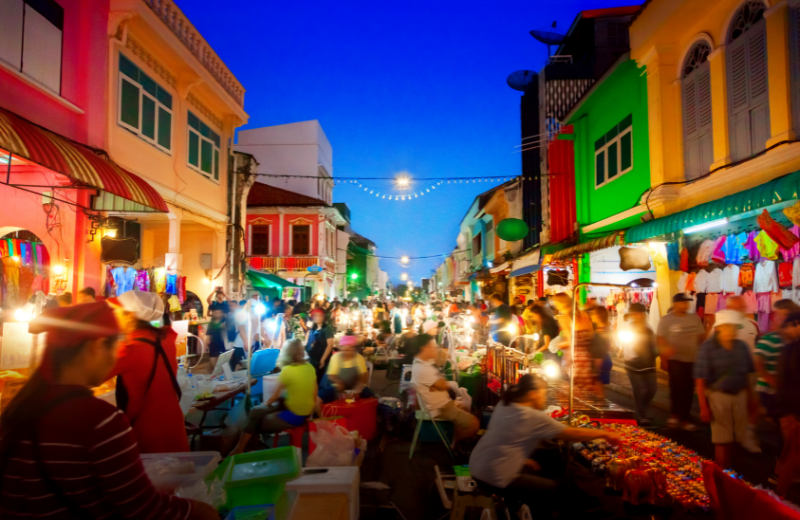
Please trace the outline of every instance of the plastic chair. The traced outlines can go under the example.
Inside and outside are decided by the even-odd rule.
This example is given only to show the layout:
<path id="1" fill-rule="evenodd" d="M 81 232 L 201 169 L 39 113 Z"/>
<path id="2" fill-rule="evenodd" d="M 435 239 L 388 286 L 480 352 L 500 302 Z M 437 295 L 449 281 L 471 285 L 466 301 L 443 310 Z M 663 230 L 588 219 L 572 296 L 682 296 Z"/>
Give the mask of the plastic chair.
<path id="1" fill-rule="evenodd" d="M 420 397 L 416 396 L 416 393 L 412 387 L 408 393 L 413 393 L 417 404 L 419 408 L 415 413 L 417 424 L 410 449 L 409 460 L 413 458 L 416 443 L 417 443 L 422 425 L 424 421 L 430 421 L 446 448 L 451 458 L 455 458 L 447 438 L 437 424 L 437 422 L 442 422 L 431 417 Z"/>
<path id="2" fill-rule="evenodd" d="M 283 434 L 288 434 L 290 437 L 290 441 L 291 445 L 297 448 L 302 449 L 302 444 L 303 436 L 307 428 L 308 422 L 296 427 L 295 428 L 278 432 L 273 435 L 273 448 L 277 448 L 279 441 L 279 436 Z"/>

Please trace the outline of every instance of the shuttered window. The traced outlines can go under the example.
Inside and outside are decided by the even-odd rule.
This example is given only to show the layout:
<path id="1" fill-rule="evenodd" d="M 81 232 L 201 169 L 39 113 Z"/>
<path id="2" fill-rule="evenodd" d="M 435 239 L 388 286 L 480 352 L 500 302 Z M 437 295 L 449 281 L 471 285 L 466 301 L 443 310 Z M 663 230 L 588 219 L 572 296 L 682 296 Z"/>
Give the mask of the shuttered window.
<path id="1" fill-rule="evenodd" d="M 595 142 L 595 159 L 596 189 L 632 170 L 633 163 L 632 140 L 632 116 L 629 115 L 616 125 L 603 136 Z"/>
<path id="2" fill-rule="evenodd" d="M 310 225 L 291 225 L 292 233 L 292 255 L 310 255 Z"/>
<path id="3" fill-rule="evenodd" d="M 734 161 L 750 157 L 766 148 L 766 142 L 770 136 L 767 67 L 766 26 L 763 14 L 765 7 L 761 1 L 751 0 L 742 6 L 735 16 L 731 26 L 727 49 L 728 93 L 731 157 Z"/>
<path id="4" fill-rule="evenodd" d="M 710 68 L 707 59 L 711 49 L 707 42 L 702 41 L 696 43 L 690 50 L 684 63 L 681 80 L 682 92 L 684 138 L 684 173 L 687 180 L 695 179 L 708 172 L 713 161 L 712 121 L 711 100 Z"/>
<path id="5" fill-rule="evenodd" d="M 27 76 L 53 93 L 61 94 L 61 77 L 64 17 L 64 9 L 55 0 L 0 0 L 0 60 L 15 70 Z"/>
<path id="6" fill-rule="evenodd" d="M 269 255 L 270 225 L 255 225 L 251 227 L 251 255 Z"/>
<path id="7" fill-rule="evenodd" d="M 166 152 L 171 150 L 172 95 L 163 88 L 125 56 L 120 53 L 119 58 L 119 116 L 118 123 L 151 144 Z"/>
<path id="8" fill-rule="evenodd" d="M 212 178 L 217 181 L 219 180 L 219 157 L 221 141 L 220 136 L 194 114 L 189 110 L 188 115 L 189 143 L 188 158 L 189 166 Z"/>

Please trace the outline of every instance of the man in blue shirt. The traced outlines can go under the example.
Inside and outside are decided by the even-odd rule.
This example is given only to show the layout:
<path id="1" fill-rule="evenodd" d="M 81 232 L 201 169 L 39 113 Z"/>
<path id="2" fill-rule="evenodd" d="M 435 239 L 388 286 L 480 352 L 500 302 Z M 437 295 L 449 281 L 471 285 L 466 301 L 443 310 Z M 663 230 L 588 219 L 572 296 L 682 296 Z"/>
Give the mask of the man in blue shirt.
<path id="1" fill-rule="evenodd" d="M 702 421 L 711 423 L 712 441 L 715 445 L 715 456 L 717 464 L 723 468 L 730 468 L 733 441 L 742 443 L 746 437 L 748 418 L 752 401 L 752 389 L 748 381 L 748 375 L 754 372 L 754 365 L 747 345 L 737 338 L 738 331 L 742 326 L 741 314 L 727 309 L 716 313 L 714 331 L 713 335 L 700 346 L 694 366 L 694 375 Z"/>

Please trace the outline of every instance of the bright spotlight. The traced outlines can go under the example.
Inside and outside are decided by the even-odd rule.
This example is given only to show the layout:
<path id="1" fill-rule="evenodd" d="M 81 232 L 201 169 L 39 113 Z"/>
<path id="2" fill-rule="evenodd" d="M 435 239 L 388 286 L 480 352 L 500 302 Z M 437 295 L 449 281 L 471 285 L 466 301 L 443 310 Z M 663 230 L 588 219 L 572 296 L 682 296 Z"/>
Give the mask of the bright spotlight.
<path id="1" fill-rule="evenodd" d="M 410 178 L 406 176 L 401 176 L 396 178 L 397 187 L 402 189 L 409 188 L 410 186 Z"/>
<path id="2" fill-rule="evenodd" d="M 634 333 L 630 331 L 621 331 L 618 333 L 618 337 L 621 343 L 630 343 L 634 338 Z"/>
<path id="3" fill-rule="evenodd" d="M 26 322 L 30 321 L 33 317 L 32 313 L 28 312 L 22 308 L 20 308 L 15 310 L 14 316 L 16 320 L 22 322 Z"/>
<path id="4" fill-rule="evenodd" d="M 257 315 L 262 316 L 266 314 L 267 310 L 266 306 L 262 303 L 256 303 L 254 307 L 254 310 Z"/>
<path id="5" fill-rule="evenodd" d="M 401 261 L 403 264 L 407 264 L 409 261 L 409 257 L 407 256 L 403 256 L 402 258 L 401 256 Z"/>
<path id="6" fill-rule="evenodd" d="M 547 360 L 542 365 L 542 372 L 547 379 L 552 380 L 559 378 L 561 373 L 561 370 L 558 364 L 551 360 Z"/>

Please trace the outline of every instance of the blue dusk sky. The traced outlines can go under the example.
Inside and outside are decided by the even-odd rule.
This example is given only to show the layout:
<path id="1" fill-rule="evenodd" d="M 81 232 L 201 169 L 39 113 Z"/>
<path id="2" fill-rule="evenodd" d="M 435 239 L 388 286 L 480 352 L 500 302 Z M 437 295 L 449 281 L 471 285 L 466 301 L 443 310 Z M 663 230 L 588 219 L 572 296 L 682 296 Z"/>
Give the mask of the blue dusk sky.
<path id="1" fill-rule="evenodd" d="M 361 1 L 179 0 L 180 7 L 246 88 L 245 108 L 251 118 L 244 129 L 318 119 L 333 147 L 333 177 L 392 177 L 406 171 L 412 178 L 440 176 L 517 176 L 521 170 L 520 154 L 515 152 L 520 141 L 519 105 L 521 93 L 507 87 L 506 76 L 520 69 L 540 70 L 544 64 L 548 48 L 530 36 L 529 30 L 547 28 L 556 20 L 558 32 L 566 32 L 580 10 L 638 4 L 637 0 L 499 0 L 491 2 L 419 1 Z M 456 245 L 459 224 L 475 196 L 493 186 L 485 183 L 445 184 L 422 197 L 406 201 L 382 200 L 351 184 L 334 188 L 334 202 L 346 202 L 351 209 L 353 230 L 377 243 L 378 256 L 443 256 L 413 261 L 405 268 L 397 260 L 381 259 L 381 266 L 396 284 L 404 272 L 417 283 L 435 269 Z M 387 180 L 361 183 L 375 192 L 398 194 Z M 414 181 L 411 193 L 427 189 L 432 182 Z"/>

